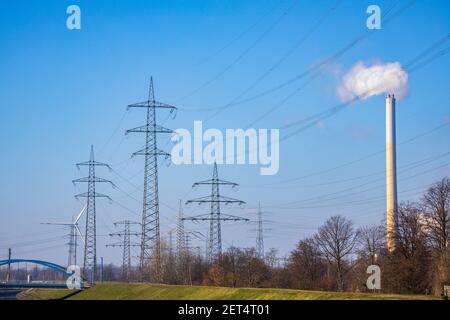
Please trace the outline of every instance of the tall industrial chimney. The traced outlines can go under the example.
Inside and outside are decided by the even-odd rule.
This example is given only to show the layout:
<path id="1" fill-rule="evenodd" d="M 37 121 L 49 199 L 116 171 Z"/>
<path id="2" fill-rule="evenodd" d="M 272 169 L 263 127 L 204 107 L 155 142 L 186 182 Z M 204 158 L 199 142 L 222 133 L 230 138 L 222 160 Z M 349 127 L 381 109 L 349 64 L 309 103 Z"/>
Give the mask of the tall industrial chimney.
<path id="1" fill-rule="evenodd" d="M 394 231 L 395 233 L 395 217 L 397 210 L 397 188 L 396 165 L 396 131 L 395 108 L 396 101 L 394 95 L 389 94 L 386 98 L 386 210 L 386 238 L 388 252 L 393 252 L 395 248 Z"/>

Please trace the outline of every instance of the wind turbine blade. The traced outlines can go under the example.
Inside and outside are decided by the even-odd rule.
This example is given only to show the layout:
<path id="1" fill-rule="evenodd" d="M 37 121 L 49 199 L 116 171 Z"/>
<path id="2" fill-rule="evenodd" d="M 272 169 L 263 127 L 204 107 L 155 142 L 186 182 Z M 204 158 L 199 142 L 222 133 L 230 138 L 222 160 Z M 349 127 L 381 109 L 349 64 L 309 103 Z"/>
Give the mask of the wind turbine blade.
<path id="1" fill-rule="evenodd" d="M 69 223 L 55 223 L 45 222 L 43 223 L 39 223 L 42 225 L 54 225 L 65 226 L 69 226 L 73 224 Z"/>
<path id="2" fill-rule="evenodd" d="M 77 224 L 74 224 L 75 227 L 84 245 L 85 242 L 84 238 Z"/>
<path id="3" fill-rule="evenodd" d="M 85 205 L 78 215 L 74 222 L 74 224 L 77 224 L 81 216 L 84 212 L 86 208 L 86 205 Z"/>

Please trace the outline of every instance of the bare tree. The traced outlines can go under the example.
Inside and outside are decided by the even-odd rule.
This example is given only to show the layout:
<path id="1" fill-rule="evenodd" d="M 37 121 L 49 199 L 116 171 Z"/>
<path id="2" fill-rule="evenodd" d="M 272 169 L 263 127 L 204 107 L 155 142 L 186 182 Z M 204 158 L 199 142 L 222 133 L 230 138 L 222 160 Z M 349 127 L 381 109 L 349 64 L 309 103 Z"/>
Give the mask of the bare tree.
<path id="1" fill-rule="evenodd" d="M 378 225 L 370 226 L 361 227 L 358 231 L 359 236 L 358 239 L 359 249 L 359 253 L 360 257 L 367 261 L 371 264 L 375 264 L 378 257 L 385 246 L 385 230 L 382 226 Z"/>
<path id="2" fill-rule="evenodd" d="M 239 252 L 238 261 L 238 271 L 242 276 L 239 278 L 241 279 L 240 286 L 253 287 L 260 287 L 268 279 L 269 271 L 263 260 L 258 257 L 255 247 L 249 249 L 244 249 Z"/>
<path id="3" fill-rule="evenodd" d="M 246 249 L 241 249 L 234 247 L 230 247 L 227 251 L 222 254 L 220 261 L 216 264 L 210 267 L 203 280 L 203 284 L 209 284 L 222 286 L 239 287 L 260 287 L 267 283 L 270 275 L 268 267 L 265 264 L 263 260 L 258 257 L 254 248 Z"/>
<path id="4" fill-rule="evenodd" d="M 286 268 L 290 271 L 290 276 L 292 280 L 292 287 L 300 289 L 313 290 L 322 289 L 323 281 L 326 271 L 326 262 L 323 258 L 320 251 L 313 238 L 307 238 L 299 242 L 295 250 L 292 251 Z"/>
<path id="5" fill-rule="evenodd" d="M 415 294 L 422 293 L 426 293 L 430 287 L 430 267 L 429 251 L 427 245 L 425 222 L 423 214 L 420 207 L 416 203 L 407 202 L 402 204 L 397 208 L 396 223 L 396 231 L 395 236 L 396 248 L 394 252 L 386 255 L 386 260 L 384 265 L 383 280 L 388 290 L 393 292 Z"/>
<path id="6" fill-rule="evenodd" d="M 354 231 L 353 222 L 339 215 L 329 218 L 324 225 L 319 228 L 317 233 L 314 238 L 318 248 L 331 265 L 335 267 L 337 287 L 338 291 L 344 291 L 344 276 L 349 269 L 347 259 L 354 251 L 357 240 L 357 232 Z"/>
<path id="7" fill-rule="evenodd" d="M 406 258 L 412 258 L 426 249 L 425 222 L 422 212 L 417 204 L 410 202 L 405 202 L 400 205 L 397 210 L 396 220 L 396 232 L 395 236 L 396 244 L 396 250 Z"/>
<path id="8" fill-rule="evenodd" d="M 445 253 L 448 247 L 450 231 L 450 181 L 448 178 L 444 178 L 429 188 L 423 197 L 423 205 L 424 203 L 427 224 L 428 234 L 431 244 L 435 250 L 441 253 Z"/>
<path id="9" fill-rule="evenodd" d="M 449 250 L 450 228 L 450 180 L 446 177 L 429 188 L 423 197 L 422 201 L 424 206 L 426 226 L 426 232 L 431 246 L 433 250 L 434 262 L 434 271 L 433 288 L 436 293 L 442 293 L 444 283 L 450 281 Z"/>
<path id="10" fill-rule="evenodd" d="M 276 269 L 278 258 L 278 250 L 274 248 L 271 248 L 265 255 L 265 261 L 270 270 L 272 271 Z"/>

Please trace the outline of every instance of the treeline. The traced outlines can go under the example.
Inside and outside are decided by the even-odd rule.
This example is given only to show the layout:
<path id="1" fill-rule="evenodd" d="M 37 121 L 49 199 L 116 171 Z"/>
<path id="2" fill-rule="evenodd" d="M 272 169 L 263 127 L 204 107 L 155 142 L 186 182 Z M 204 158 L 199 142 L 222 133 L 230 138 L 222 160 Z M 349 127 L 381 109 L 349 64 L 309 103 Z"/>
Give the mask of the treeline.
<path id="1" fill-rule="evenodd" d="M 232 247 L 225 251 L 216 263 L 208 264 L 204 257 L 187 249 L 182 252 L 175 252 L 167 248 L 163 252 L 163 268 L 160 282 L 171 284 L 187 284 L 238 287 L 268 287 L 336 291 L 367 291 L 366 282 L 369 275 L 366 273 L 368 265 L 378 265 L 381 270 L 381 292 L 413 294 L 429 294 L 442 295 L 444 286 L 450 284 L 449 242 L 450 228 L 450 179 L 444 178 L 429 188 L 418 203 L 404 202 L 399 205 L 396 216 L 395 249 L 392 253 L 386 250 L 384 221 L 378 225 L 355 228 L 354 222 L 340 215 L 330 217 L 311 237 L 301 240 L 287 258 L 281 260 L 273 249 L 266 253 L 264 257 L 259 257 L 254 248 L 240 248 Z M 105 267 L 104 276 L 105 280 L 123 280 L 119 269 L 110 265 Z M 138 273 L 135 269 L 129 279 L 135 282 L 138 278 Z M 154 270 L 149 270 L 149 274 L 154 274 Z"/>
<path id="2" fill-rule="evenodd" d="M 444 285 L 450 285 L 449 239 L 450 235 L 450 180 L 445 178 L 430 187 L 423 195 L 419 202 L 406 202 L 399 205 L 396 216 L 395 249 L 392 253 L 386 250 L 384 221 L 378 225 L 356 228 L 354 222 L 340 215 L 332 216 L 310 237 L 299 241 L 294 250 L 286 257 L 281 259 L 274 248 L 260 258 L 254 248 L 240 248 L 232 247 L 226 250 L 216 263 L 210 264 L 200 252 L 185 248 L 178 252 L 166 244 L 162 243 L 162 268 L 159 276 L 151 265 L 147 268 L 144 280 L 135 266 L 130 272 L 111 264 L 103 266 L 103 281 L 146 281 L 173 284 L 239 287 L 267 287 L 335 291 L 367 291 L 366 282 L 369 275 L 366 272 L 369 265 L 378 265 L 381 270 L 381 292 L 392 293 L 443 295 Z M 42 271 L 34 268 L 32 278 L 37 279 Z M 26 279 L 26 273 L 22 273 L 17 277 Z M 6 270 L 0 270 L 3 278 Z M 45 276 L 51 278 L 50 273 Z"/>

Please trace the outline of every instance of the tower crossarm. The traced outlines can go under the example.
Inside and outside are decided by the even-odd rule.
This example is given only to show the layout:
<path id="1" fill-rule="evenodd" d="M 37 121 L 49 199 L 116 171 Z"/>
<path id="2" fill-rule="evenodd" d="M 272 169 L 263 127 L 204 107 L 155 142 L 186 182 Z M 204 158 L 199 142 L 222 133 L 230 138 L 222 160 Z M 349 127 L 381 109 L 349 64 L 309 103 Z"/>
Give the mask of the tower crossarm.
<path id="1" fill-rule="evenodd" d="M 124 244 L 122 243 L 113 243 L 111 244 L 107 244 L 104 246 L 109 247 L 124 247 Z M 127 244 L 127 246 L 134 247 L 140 247 L 141 245 L 142 244 L 134 243 L 129 243 L 131 244 Z"/>
<path id="2" fill-rule="evenodd" d="M 120 231 L 118 232 L 110 233 L 109 236 L 118 236 L 120 237 L 128 235 L 133 236 L 139 236 L 142 234 L 140 233 L 127 233 L 124 231 Z"/>
<path id="3" fill-rule="evenodd" d="M 82 162 L 76 164 L 77 168 L 79 168 L 81 166 L 87 166 L 91 165 L 96 166 L 102 166 L 106 167 L 111 170 L 111 168 L 108 164 L 92 160 L 88 161 Z"/>
<path id="4" fill-rule="evenodd" d="M 154 108 L 169 109 L 174 111 L 178 108 L 172 105 L 156 101 L 153 101 L 149 100 L 147 101 L 141 102 L 128 105 L 127 108 L 127 109 L 134 108 Z"/>
<path id="5" fill-rule="evenodd" d="M 99 197 L 108 198 L 109 200 L 113 200 L 107 195 L 95 192 L 92 195 L 94 197 Z M 91 196 L 91 194 L 88 192 L 84 193 L 82 193 L 75 195 L 75 198 L 88 197 Z"/>
<path id="6" fill-rule="evenodd" d="M 214 184 L 223 185 L 227 185 L 233 187 L 233 188 L 239 186 L 239 184 L 232 182 L 224 180 L 220 180 L 220 179 L 217 180 L 211 179 L 207 180 L 201 181 L 194 183 L 192 187 L 195 187 L 199 185 L 210 185 Z"/>
<path id="7" fill-rule="evenodd" d="M 248 222 L 250 220 L 247 218 L 245 218 L 237 216 L 226 214 L 221 214 L 221 220 L 226 221 L 244 221 Z"/>
<path id="8" fill-rule="evenodd" d="M 198 239 L 205 239 L 205 235 L 202 233 L 198 231 L 188 230 L 186 230 L 186 235 L 191 235 Z"/>
<path id="9" fill-rule="evenodd" d="M 168 153 L 162 150 L 158 149 L 155 152 L 146 148 L 144 148 L 132 154 L 132 157 L 142 155 L 150 155 L 163 156 L 167 158 L 171 157 L 170 156 L 170 153 Z"/>
<path id="10" fill-rule="evenodd" d="M 159 125 L 155 125 L 154 127 L 150 127 L 150 129 L 147 125 L 143 125 L 138 127 L 127 130 L 125 134 L 134 133 L 145 133 L 149 132 L 164 133 L 170 133 L 168 134 L 175 132 L 172 130 Z"/>
<path id="11" fill-rule="evenodd" d="M 123 244 L 121 243 L 114 243 L 110 244 L 106 244 L 106 247 L 123 247 Z"/>
<path id="12" fill-rule="evenodd" d="M 214 216 L 209 213 L 207 214 L 202 214 L 200 215 L 183 218 L 183 220 L 198 221 L 249 221 L 249 219 L 231 215 L 227 214 L 222 214 L 218 217 Z"/>
<path id="13" fill-rule="evenodd" d="M 112 181 L 98 177 L 94 177 L 92 178 L 88 177 L 85 177 L 73 180 L 72 179 L 72 183 L 76 184 L 77 183 L 88 183 L 94 181 L 92 182 L 101 183 L 110 183 L 114 188 L 115 186 L 115 185 Z"/>
<path id="14" fill-rule="evenodd" d="M 134 221 L 127 220 L 123 220 L 123 221 L 114 222 L 114 226 L 121 225 L 121 224 L 136 225 L 140 225 L 141 223 Z"/>
<path id="15" fill-rule="evenodd" d="M 243 201 L 233 198 L 225 196 L 221 196 L 215 197 L 209 195 L 202 197 L 193 199 L 186 201 L 186 204 L 195 203 L 209 203 L 213 202 L 218 203 L 232 204 L 237 203 L 240 205 L 242 205 L 246 203 L 247 202 Z"/>

